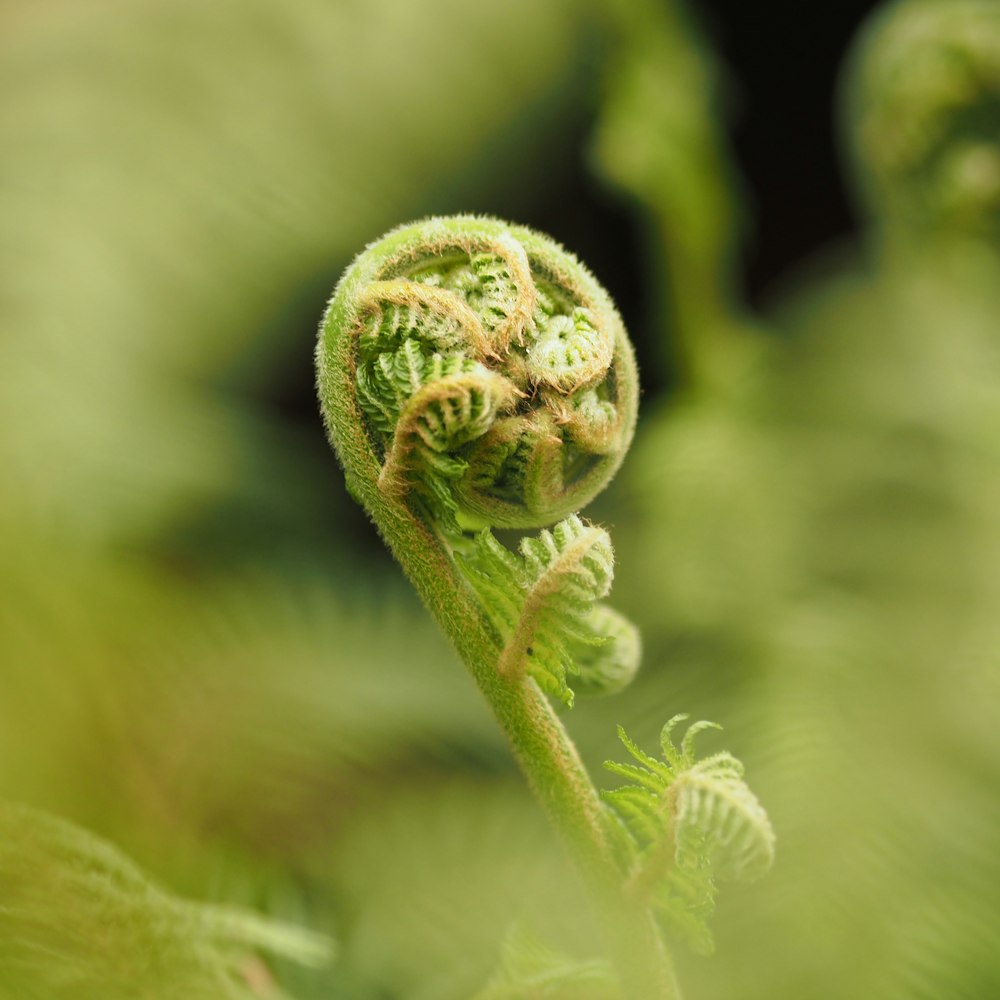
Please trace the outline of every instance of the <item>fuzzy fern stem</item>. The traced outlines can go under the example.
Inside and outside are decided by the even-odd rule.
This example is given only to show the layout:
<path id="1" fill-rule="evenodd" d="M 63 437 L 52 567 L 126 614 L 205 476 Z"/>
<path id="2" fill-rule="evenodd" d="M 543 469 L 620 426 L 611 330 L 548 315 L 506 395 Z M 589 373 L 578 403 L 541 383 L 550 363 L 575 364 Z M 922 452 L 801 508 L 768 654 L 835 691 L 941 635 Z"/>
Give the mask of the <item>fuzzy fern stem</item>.
<path id="1" fill-rule="evenodd" d="M 620 615 L 595 603 L 610 586 L 612 556 L 605 532 L 582 523 L 576 514 L 609 480 L 621 462 L 634 431 L 638 385 L 633 354 L 620 319 L 604 290 L 575 258 L 545 236 L 491 219 L 461 216 L 399 228 L 368 248 L 343 275 L 322 325 L 317 355 L 319 392 L 329 434 L 345 470 L 349 489 L 367 511 L 439 626 L 447 633 L 489 703 L 529 783 L 596 898 L 627 995 L 645 1000 L 674 1000 L 679 994 L 653 912 L 622 891 L 625 874 L 615 840 L 617 820 L 598 794 L 546 694 L 571 704 L 577 675 L 595 690 L 609 689 L 634 672 L 639 644 Z M 522 543 L 520 555 L 506 550 L 492 535 L 492 528 L 540 529 L 562 519 L 556 527 Z"/>

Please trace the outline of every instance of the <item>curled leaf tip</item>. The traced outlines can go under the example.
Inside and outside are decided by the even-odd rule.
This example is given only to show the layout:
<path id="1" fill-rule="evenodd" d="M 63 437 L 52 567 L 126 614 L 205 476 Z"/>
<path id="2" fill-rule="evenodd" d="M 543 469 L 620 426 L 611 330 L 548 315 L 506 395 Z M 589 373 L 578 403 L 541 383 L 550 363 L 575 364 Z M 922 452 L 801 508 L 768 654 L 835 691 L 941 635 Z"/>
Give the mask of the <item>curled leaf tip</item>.
<path id="1" fill-rule="evenodd" d="M 633 434 L 639 387 L 633 354 L 619 316 L 606 292 L 579 261 L 549 238 L 525 228 L 482 217 L 456 216 L 430 219 L 392 231 L 360 254 L 339 284 L 325 316 L 317 354 L 320 397 L 333 441 L 360 491 L 359 466 L 367 466 L 379 488 L 403 495 L 429 520 L 443 526 L 542 527 L 577 512 L 605 486 L 619 466 Z M 346 431 L 342 411 L 352 409 L 356 427 Z"/>

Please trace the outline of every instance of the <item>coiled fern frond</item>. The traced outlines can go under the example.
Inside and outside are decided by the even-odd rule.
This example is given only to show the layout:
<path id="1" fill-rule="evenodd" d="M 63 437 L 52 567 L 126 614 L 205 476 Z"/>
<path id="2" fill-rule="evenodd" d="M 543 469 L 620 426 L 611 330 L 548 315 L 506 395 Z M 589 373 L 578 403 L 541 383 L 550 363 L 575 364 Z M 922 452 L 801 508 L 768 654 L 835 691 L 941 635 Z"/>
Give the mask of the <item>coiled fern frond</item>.
<path id="1" fill-rule="evenodd" d="M 429 515 L 436 514 L 450 533 L 455 533 L 457 505 L 451 487 L 465 475 L 470 463 L 459 453 L 462 446 L 482 436 L 502 413 L 512 408 L 518 394 L 511 382 L 460 352 L 449 355 L 428 352 L 418 339 L 407 338 L 398 348 L 378 353 L 359 368 L 357 378 L 358 404 L 388 443 L 379 480 L 382 490 L 399 495 L 411 491 L 420 496 Z"/>
<path id="2" fill-rule="evenodd" d="M 506 548 L 487 530 L 480 533 L 470 554 L 458 556 L 464 573 L 481 598 L 505 644 L 497 668 L 507 675 L 525 668 L 543 690 L 572 706 L 574 698 L 566 677 L 582 675 L 584 688 L 609 691 L 628 683 L 638 667 L 639 644 L 636 629 L 615 612 L 595 603 L 609 592 L 613 577 L 613 552 L 608 532 L 573 515 L 535 537 L 522 539 L 519 556 Z M 610 645 L 616 647 L 612 655 L 602 656 Z"/>
<path id="3" fill-rule="evenodd" d="M 503 677 L 532 677 L 545 692 L 571 706 L 570 676 L 580 691 L 611 691 L 628 684 L 639 662 L 637 631 L 619 614 L 595 603 L 609 593 L 614 556 L 607 532 L 582 522 L 575 513 L 605 485 L 622 461 L 634 429 L 638 385 L 633 356 L 621 320 L 606 293 L 578 261 L 547 237 L 491 219 L 461 216 L 431 220 L 394 231 L 362 253 L 340 282 L 325 319 L 317 355 L 320 391 L 331 437 L 347 468 L 349 484 L 392 540 L 388 522 L 404 520 L 422 534 L 429 529 L 457 587 L 476 599 L 477 611 L 499 651 L 497 669 Z M 497 529 L 544 529 L 510 551 L 492 533 Z M 452 600 L 442 614 L 457 612 Z"/>
<path id="4" fill-rule="evenodd" d="M 674 754 L 665 773 L 640 758 L 671 801 L 669 831 L 676 819 L 676 866 L 659 863 L 665 840 L 655 790 L 621 791 L 608 801 L 635 824 L 631 834 L 601 799 L 546 695 L 572 706 L 576 692 L 611 692 L 629 683 L 639 663 L 639 633 L 626 619 L 601 602 L 612 586 L 614 559 L 609 533 L 577 516 L 618 470 L 631 440 L 637 412 L 638 376 L 624 326 L 608 295 L 581 263 L 546 236 L 492 219 L 458 216 L 434 219 L 392 231 L 359 255 L 340 281 L 325 315 L 317 349 L 319 393 L 330 438 L 345 468 L 349 490 L 367 509 L 430 610 L 457 647 L 507 735 L 527 778 L 572 853 L 599 906 L 625 995 L 646 1000 L 676 1000 L 678 990 L 654 909 L 698 932 L 711 891 L 711 866 L 725 873 L 753 867 L 754 859 L 735 816 L 748 816 L 734 761 L 721 756 L 697 766 Z M 538 990 L 563 988 L 545 967 L 529 974 Z M 496 531 L 541 531 L 507 547 Z M 654 873 L 658 896 L 635 889 Z M 515 996 L 519 983 L 499 982 L 500 996 Z"/>
<path id="5" fill-rule="evenodd" d="M 380 487 L 404 495 L 420 487 L 424 473 L 441 474 L 450 486 L 425 494 L 424 519 L 453 528 L 456 513 L 463 527 L 542 527 L 578 511 L 608 482 L 623 458 L 634 430 L 638 384 L 632 352 L 620 319 L 607 294 L 579 262 L 551 240 L 529 230 L 484 218 L 462 216 L 432 220 L 395 230 L 361 254 L 339 284 L 325 319 L 317 356 L 320 390 L 332 439 L 343 458 L 356 452 L 363 465 L 377 464 Z M 359 462 L 346 461 L 351 488 L 362 491 Z M 353 422 L 349 430 L 335 410 L 350 406 Z"/>
<path id="6" fill-rule="evenodd" d="M 633 891 L 649 898 L 657 908 L 666 927 L 702 953 L 713 948 L 706 921 L 714 910 L 715 880 L 750 880 L 760 877 L 772 866 L 775 836 L 763 808 L 744 780 L 742 763 L 726 751 L 697 760 L 693 749 L 696 736 L 706 729 L 720 727 L 704 720 L 690 725 L 678 747 L 671 733 L 688 716 L 676 715 L 663 727 L 661 738 L 662 760 L 648 755 L 632 742 L 620 726 L 619 738 L 637 763 L 605 762 L 606 769 L 629 780 L 629 785 L 602 793 L 622 822 L 623 840 L 631 865 L 629 881 Z"/>

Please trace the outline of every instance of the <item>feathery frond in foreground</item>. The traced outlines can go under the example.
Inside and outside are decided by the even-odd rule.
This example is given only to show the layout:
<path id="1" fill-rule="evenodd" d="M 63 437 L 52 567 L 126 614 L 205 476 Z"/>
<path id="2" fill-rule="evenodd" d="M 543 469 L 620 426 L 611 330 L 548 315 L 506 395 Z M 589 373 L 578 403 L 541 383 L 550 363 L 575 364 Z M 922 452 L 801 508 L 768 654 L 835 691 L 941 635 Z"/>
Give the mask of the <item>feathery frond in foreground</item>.
<path id="1" fill-rule="evenodd" d="M 721 727 L 703 720 L 689 726 L 678 748 L 672 737 L 673 729 L 688 716 L 676 714 L 663 728 L 661 735 L 662 760 L 647 755 L 619 728 L 619 736 L 636 763 L 605 762 L 606 769 L 629 780 L 630 784 L 601 793 L 622 822 L 623 841 L 631 862 L 628 884 L 632 892 L 654 904 L 666 929 L 687 941 L 694 950 L 704 953 L 712 951 L 712 939 L 706 923 L 714 909 L 716 880 L 752 880 L 764 874 L 773 863 L 775 837 L 766 813 L 745 782 L 742 763 L 725 750 L 697 761 L 694 750 L 695 738 L 705 729 Z"/>
<path id="2" fill-rule="evenodd" d="M 330 956 L 330 942 L 315 933 L 275 922 L 240 908 L 180 900 L 159 888 L 118 849 L 85 830 L 53 816 L 19 805 L 0 802 L 0 1000 L 222 1000 L 249 1000 L 265 996 L 277 999 L 283 996 L 257 952 L 266 952 L 307 965 L 323 964 Z"/>

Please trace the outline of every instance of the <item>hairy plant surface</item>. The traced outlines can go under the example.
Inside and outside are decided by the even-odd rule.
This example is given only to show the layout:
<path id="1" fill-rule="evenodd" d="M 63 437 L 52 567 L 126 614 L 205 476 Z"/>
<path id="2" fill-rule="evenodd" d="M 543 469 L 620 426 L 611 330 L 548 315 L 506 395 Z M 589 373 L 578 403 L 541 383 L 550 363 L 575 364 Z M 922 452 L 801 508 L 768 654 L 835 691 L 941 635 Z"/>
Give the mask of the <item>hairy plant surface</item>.
<path id="1" fill-rule="evenodd" d="M 606 485 L 624 458 L 637 418 L 638 376 L 623 324 L 606 293 L 578 261 L 547 237 L 491 219 L 462 216 L 432 219 L 393 231 L 362 253 L 344 275 L 327 310 L 317 351 L 320 396 L 329 432 L 355 497 L 364 504 L 429 609 L 454 642 L 487 699 L 533 789 L 560 833 L 594 895 L 623 984 L 630 995 L 668 998 L 680 995 L 659 931 L 696 921 L 699 947 L 707 947 L 703 916 L 715 867 L 735 876 L 768 867 L 773 836 L 764 812 L 743 784 L 739 763 L 726 755 L 695 765 L 687 739 L 680 753 L 663 737 L 670 764 L 638 777 L 652 803 L 637 801 L 627 788 L 611 794 L 614 812 L 602 802 L 546 694 L 573 706 L 576 676 L 588 690 L 612 690 L 626 685 L 638 665 L 639 642 L 633 625 L 599 602 L 612 586 L 613 554 L 608 532 L 583 521 L 576 512 Z M 496 538 L 494 530 L 540 528 L 538 536 L 523 536 L 515 554 Z M 698 890 L 674 891 L 693 871 L 701 873 Z"/>

